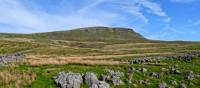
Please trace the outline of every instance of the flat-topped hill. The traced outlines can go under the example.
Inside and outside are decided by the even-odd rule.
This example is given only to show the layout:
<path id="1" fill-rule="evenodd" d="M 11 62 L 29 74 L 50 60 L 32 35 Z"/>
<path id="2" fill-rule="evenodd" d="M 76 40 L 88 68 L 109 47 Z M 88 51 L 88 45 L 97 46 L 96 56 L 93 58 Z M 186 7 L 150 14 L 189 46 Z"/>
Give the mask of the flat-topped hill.
<path id="1" fill-rule="evenodd" d="M 86 28 L 81 28 L 75 29 L 64 31 L 46 32 L 42 33 L 24 34 L 1 34 L 1 36 L 8 37 L 20 37 L 42 39 L 62 40 L 79 41 L 95 41 L 112 42 L 147 42 L 148 40 L 143 37 L 143 36 L 136 32 L 132 30 L 134 29 L 124 28 L 119 28 L 101 27 L 88 27 Z"/>

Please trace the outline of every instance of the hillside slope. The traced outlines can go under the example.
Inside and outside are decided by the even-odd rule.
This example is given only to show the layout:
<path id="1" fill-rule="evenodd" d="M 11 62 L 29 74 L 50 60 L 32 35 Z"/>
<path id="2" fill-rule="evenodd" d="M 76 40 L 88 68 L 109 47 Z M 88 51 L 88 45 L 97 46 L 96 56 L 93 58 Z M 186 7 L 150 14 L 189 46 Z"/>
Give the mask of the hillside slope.
<path id="1" fill-rule="evenodd" d="M 125 28 L 118 28 L 100 27 L 86 27 L 88 28 L 83 28 L 75 29 L 67 31 L 63 31 L 49 32 L 43 33 L 25 34 L 1 34 L 0 36 L 9 37 L 19 37 L 28 38 L 41 39 L 45 39 L 62 40 L 79 41 L 94 41 L 111 42 L 117 42 L 115 43 L 122 42 L 146 42 L 149 40 L 147 39 L 146 39 L 141 35 L 135 32 L 131 29 Z"/>

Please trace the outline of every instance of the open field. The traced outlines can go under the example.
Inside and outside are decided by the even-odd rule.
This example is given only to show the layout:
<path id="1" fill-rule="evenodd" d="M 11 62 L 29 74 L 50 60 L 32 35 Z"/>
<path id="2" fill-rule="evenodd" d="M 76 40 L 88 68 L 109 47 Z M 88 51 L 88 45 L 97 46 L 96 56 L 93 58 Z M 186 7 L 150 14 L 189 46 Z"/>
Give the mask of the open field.
<path id="1" fill-rule="evenodd" d="M 174 74 L 164 74 L 160 79 L 154 78 L 150 78 L 152 77 L 147 74 L 150 74 L 152 72 L 162 72 L 161 69 L 163 68 L 167 68 L 170 66 L 178 65 L 178 68 L 183 72 L 191 71 L 192 70 L 195 74 L 199 74 L 200 72 L 199 68 L 200 66 L 199 61 L 200 59 L 198 58 L 189 63 L 178 61 L 166 61 L 162 62 L 167 64 L 165 65 L 141 65 L 97 65 L 81 65 L 79 64 L 75 65 L 71 64 L 65 65 L 55 65 L 35 66 L 31 66 L 27 64 L 19 64 L 17 68 L 16 66 L 14 71 L 16 71 L 15 75 L 19 74 L 16 72 L 22 72 L 26 73 L 33 72 L 30 74 L 36 74 L 36 78 L 31 85 L 28 83 L 27 82 L 24 86 L 32 88 L 39 88 L 37 87 L 44 88 L 54 88 L 55 86 L 54 82 L 52 78 L 52 77 L 57 75 L 58 72 L 63 71 L 68 71 L 84 73 L 89 71 L 90 72 L 94 72 L 98 74 L 98 76 L 103 73 L 105 73 L 106 68 L 107 69 L 110 69 L 119 70 L 125 73 L 127 73 L 128 68 L 131 67 L 140 68 L 144 68 L 148 69 L 148 72 L 138 72 L 134 73 L 133 77 L 134 79 L 132 80 L 136 81 L 148 79 L 152 82 L 150 83 L 152 84 L 148 85 L 148 88 L 153 88 L 157 87 L 159 82 L 165 81 L 166 83 L 170 84 L 170 80 L 175 80 L 179 83 L 182 81 L 188 85 L 188 88 L 198 88 L 200 85 L 199 86 L 200 79 L 198 78 L 192 81 L 186 80 L 185 79 L 183 76 Z M 146 86 L 136 82 L 134 84 L 138 85 L 135 87 L 137 88 L 145 88 Z M 127 86 L 134 87 L 134 85 L 128 84 L 130 85 L 116 86 L 114 87 L 116 88 L 126 88 Z M 125 75 L 125 78 L 123 79 L 127 84 L 126 80 L 127 78 Z M 2 86 L 8 86 L 12 84 L 7 83 L 9 84 L 7 84 Z M 28 78 L 23 79 L 21 80 L 26 80 L 30 78 Z M 0 70 L 6 70 L 6 68 L 4 68 Z M 8 77 L 11 77 L 9 76 L 5 75 Z M 14 85 L 13 88 L 15 88 Z"/>
<path id="2" fill-rule="evenodd" d="M 161 68 L 168 68 L 171 66 L 177 65 L 181 72 L 186 72 L 192 70 L 196 74 L 200 74 L 200 70 L 199 58 L 194 59 L 192 62 L 176 61 L 162 61 L 161 65 L 139 64 L 131 65 L 126 62 L 134 57 L 155 56 L 162 56 L 180 54 L 193 51 L 200 51 L 200 44 L 196 43 L 129 43 L 119 44 L 103 42 L 90 42 L 59 40 L 44 40 L 20 38 L 15 39 L 9 38 L 1 38 L 0 47 L 0 54 L 2 55 L 15 53 L 19 52 L 23 52 L 26 56 L 26 60 L 21 63 L 16 63 L 12 66 L 1 67 L 0 78 L 0 88 L 6 88 L 4 87 L 15 88 L 20 88 L 24 87 L 31 88 L 55 88 L 56 85 L 54 84 L 53 77 L 57 75 L 61 71 L 69 71 L 83 73 L 88 72 L 93 72 L 97 73 L 97 76 L 105 72 L 106 69 L 110 69 L 117 70 L 127 73 L 128 69 L 129 67 L 142 68 L 146 68 L 149 72 L 138 72 L 134 73 L 133 78 L 133 84 L 129 84 L 127 81 L 127 75 L 126 73 L 123 80 L 127 85 L 117 86 L 110 85 L 114 88 L 126 88 L 127 86 L 139 88 L 148 87 L 144 85 L 137 82 L 146 79 L 150 81 L 148 88 L 153 88 L 157 87 L 159 83 L 163 81 L 170 85 L 170 80 L 176 80 L 178 83 L 183 82 L 187 84 L 188 88 L 198 88 L 200 85 L 200 78 L 196 78 L 194 81 L 185 80 L 184 76 L 172 74 L 164 74 L 160 79 L 152 78 L 148 75 L 152 72 L 157 72 L 162 73 Z M 81 87 L 86 88 L 88 87 L 85 84 Z"/>
<path id="3" fill-rule="evenodd" d="M 200 0 L 0 0 L 0 88 L 200 88 L 200 4 Z"/>

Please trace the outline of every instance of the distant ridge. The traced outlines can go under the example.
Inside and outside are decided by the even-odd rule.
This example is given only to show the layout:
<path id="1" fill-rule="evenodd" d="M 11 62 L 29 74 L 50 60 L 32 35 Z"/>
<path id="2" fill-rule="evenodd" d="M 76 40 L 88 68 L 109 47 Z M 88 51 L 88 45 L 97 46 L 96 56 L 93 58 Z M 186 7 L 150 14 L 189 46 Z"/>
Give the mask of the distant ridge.
<path id="1" fill-rule="evenodd" d="M 85 28 L 81 28 L 64 31 L 60 31 L 48 32 L 41 33 L 25 34 L 16 34 L 2 33 L 1 32 L 0 37 L 8 37 L 25 38 L 42 39 L 59 40 L 79 41 L 98 41 L 107 42 L 122 43 L 135 42 L 133 43 L 142 42 L 149 42 L 149 40 L 143 37 L 143 36 L 129 28 L 122 28 L 112 27 L 114 28 L 108 27 L 87 27 Z"/>
<path id="2" fill-rule="evenodd" d="M 39 33 L 25 34 L 7 33 L 0 33 L 0 38 L 4 37 L 5 38 L 26 38 L 44 40 L 59 40 L 76 41 L 82 41 L 99 42 L 103 42 L 120 43 L 142 43 L 146 42 L 148 43 L 150 42 L 157 43 L 155 42 L 160 43 L 200 43 L 200 42 L 188 41 L 172 41 L 154 40 L 150 40 L 143 37 L 143 36 L 136 32 L 132 29 L 128 28 L 112 27 L 106 27 L 98 26 L 96 27 L 90 27 L 80 28 L 63 31 L 59 31 L 47 32 Z"/>
<path id="3" fill-rule="evenodd" d="M 143 37 L 143 36 L 138 33 L 134 32 L 132 29 L 126 28 L 119 28 L 101 27 L 88 27 L 84 28 L 80 28 L 66 31 L 58 31 L 54 32 L 40 33 L 30 34 L 33 36 L 31 37 L 38 38 L 50 39 L 57 40 L 63 40 L 80 41 L 95 41 L 112 42 L 145 42 L 148 40 Z"/>

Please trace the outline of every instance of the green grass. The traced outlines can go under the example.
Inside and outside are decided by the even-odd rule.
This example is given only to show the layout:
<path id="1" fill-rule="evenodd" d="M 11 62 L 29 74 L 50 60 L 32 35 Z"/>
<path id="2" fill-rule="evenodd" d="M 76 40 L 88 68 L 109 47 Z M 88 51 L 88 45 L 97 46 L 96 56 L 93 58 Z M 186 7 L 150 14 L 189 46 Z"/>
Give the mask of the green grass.
<path id="1" fill-rule="evenodd" d="M 47 39 L 37 38 L 34 37 L 33 41 L 29 42 L 22 41 L 4 40 L 0 40 L 0 55 L 10 54 L 18 52 L 25 52 L 26 55 L 45 55 L 50 57 L 48 58 L 63 56 L 79 56 L 81 57 L 95 55 L 118 55 L 133 54 L 156 53 L 172 52 L 175 54 L 181 52 L 181 53 L 186 52 L 190 52 L 188 51 L 193 50 L 200 51 L 200 44 L 183 44 L 169 43 L 171 44 L 166 43 L 138 44 L 133 43 L 127 44 L 113 44 L 114 42 L 110 43 L 89 41 L 91 42 L 79 41 L 64 41 L 66 40 L 60 41 L 51 40 Z M 37 75 L 36 80 L 32 84 L 24 87 L 31 88 L 55 88 L 56 86 L 53 81 L 53 77 L 57 75 L 60 71 L 84 73 L 89 72 L 93 72 L 97 74 L 97 76 L 105 72 L 106 69 L 118 70 L 127 73 L 129 66 L 130 67 L 141 68 L 146 68 L 149 70 L 144 74 L 140 72 L 135 72 L 133 76 L 133 81 L 143 80 L 145 79 L 149 79 L 151 83 L 148 87 L 134 82 L 138 88 L 156 88 L 161 81 L 163 81 L 169 84 L 169 80 L 176 80 L 179 84 L 183 79 L 185 84 L 188 84 L 188 88 L 198 88 L 200 85 L 200 78 L 190 82 L 195 85 L 189 85 L 189 81 L 184 79 L 183 75 L 165 74 L 161 79 L 153 79 L 148 75 L 152 72 L 161 72 L 161 68 L 167 68 L 170 66 L 179 65 L 179 69 L 184 72 L 191 70 L 196 74 L 200 74 L 200 58 L 196 59 L 189 63 L 181 61 L 172 61 L 168 60 L 162 62 L 167 65 L 157 65 L 159 66 L 151 65 L 121 65 L 107 66 L 99 65 L 95 66 L 74 64 L 62 65 L 57 65 L 35 66 L 31 66 L 26 63 L 21 64 L 17 64 L 17 67 L 11 70 L 17 73 L 23 72 L 26 73 L 33 73 Z M 121 86 L 111 87 L 114 88 L 127 88 L 128 86 L 132 88 L 134 86 L 127 83 L 127 74 L 124 75 L 123 81 L 127 84 Z M 125 61 L 134 58 L 131 56 L 125 56 L 127 57 L 111 58 L 106 59 L 108 60 Z M 0 71 L 4 71 L 10 69 L 9 67 L 0 67 Z M 88 88 L 84 83 L 81 88 Z M 140 49 L 143 48 L 151 48 L 156 47 L 155 49 Z M 0 85 L 1 88 L 6 86 Z M 106 33 L 105 36 L 110 37 Z M 114 36 L 111 36 L 111 41 Z M 60 38 L 66 38 L 64 36 Z M 77 35 L 80 33 L 76 33 Z M 20 36 L 23 37 L 25 36 Z"/>
<path id="2" fill-rule="evenodd" d="M 161 65 L 157 66 L 153 65 L 136 65 L 138 64 L 133 65 L 129 65 L 111 66 L 94 66 L 76 65 L 72 65 L 74 64 L 68 65 L 59 65 L 61 66 L 55 65 L 50 65 L 34 67 L 30 66 L 27 64 L 20 64 L 15 70 L 20 72 L 32 72 L 36 74 L 37 76 L 36 80 L 34 81 L 32 85 L 25 87 L 32 88 L 55 88 L 56 85 L 54 84 L 53 77 L 57 75 L 60 71 L 72 72 L 79 73 L 93 72 L 97 74 L 98 76 L 101 74 L 105 74 L 105 70 L 108 69 L 118 70 L 123 72 L 126 73 L 129 67 L 142 68 L 144 68 L 143 67 L 148 69 L 148 71 L 144 73 L 140 72 L 135 72 L 133 76 L 133 81 L 149 79 L 151 83 L 150 85 L 146 86 L 134 82 L 132 83 L 137 84 L 138 88 L 144 88 L 148 87 L 149 88 L 153 88 L 157 87 L 159 83 L 163 81 L 167 83 L 169 86 L 170 80 L 176 80 L 178 84 L 179 83 L 182 81 L 186 84 L 188 84 L 187 88 L 197 88 L 200 86 L 199 81 L 200 83 L 200 78 L 197 78 L 193 81 L 186 80 L 183 75 L 179 75 L 166 73 L 160 79 L 154 78 L 152 78 L 148 75 L 152 72 L 157 72 L 161 73 L 161 68 L 167 68 L 170 66 L 179 65 L 178 70 L 179 68 L 182 73 L 192 70 L 195 74 L 200 74 L 200 62 L 199 64 L 200 58 L 196 59 L 195 59 L 191 62 L 190 63 L 181 61 L 163 61 L 163 63 L 167 63 L 167 65 Z M 125 74 L 125 76 L 123 79 L 123 80 L 127 85 L 117 86 L 114 88 L 125 88 L 133 86 L 133 85 L 127 83 L 127 74 Z M 85 84 L 81 87 L 86 88 L 87 88 Z M 195 85 L 189 85 L 190 82 L 194 84 Z M 5 67 L 6 68 L 1 68 L 0 70 L 3 70 L 7 68 Z M 113 86 L 112 86 L 113 88 L 115 87 Z"/>
<path id="3" fill-rule="evenodd" d="M 17 42 L 11 41 L 1 40 L 0 45 L 0 55 L 9 54 L 15 53 L 18 52 L 26 51 L 31 49 L 36 48 L 40 46 L 39 44 L 36 44 L 28 42 Z"/>

